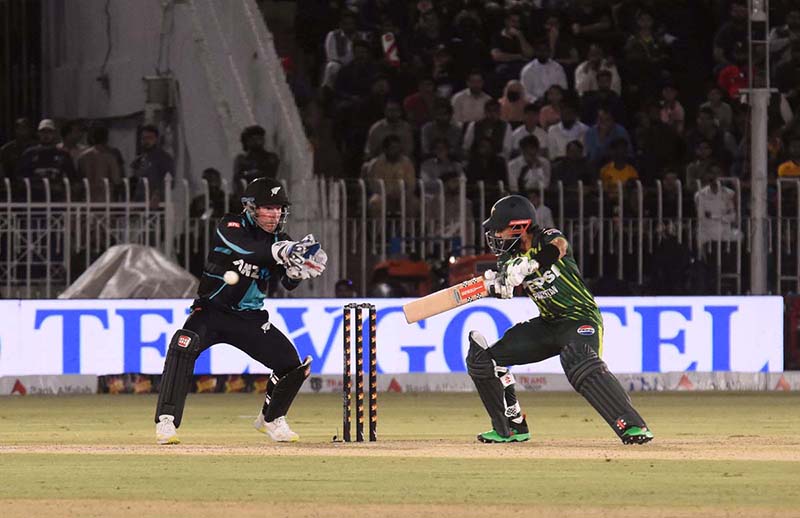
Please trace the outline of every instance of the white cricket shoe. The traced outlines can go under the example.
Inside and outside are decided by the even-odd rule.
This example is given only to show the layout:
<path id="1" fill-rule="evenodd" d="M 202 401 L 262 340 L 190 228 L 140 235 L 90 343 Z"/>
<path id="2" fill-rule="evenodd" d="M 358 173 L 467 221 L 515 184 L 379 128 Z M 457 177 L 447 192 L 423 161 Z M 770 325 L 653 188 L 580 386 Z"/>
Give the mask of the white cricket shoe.
<path id="1" fill-rule="evenodd" d="M 297 442 L 299 439 L 299 435 L 291 430 L 286 420 L 285 416 L 281 416 L 270 422 L 266 422 L 263 413 L 260 413 L 254 423 L 254 426 L 257 431 L 264 433 L 270 437 L 273 441 L 280 442 Z"/>
<path id="2" fill-rule="evenodd" d="M 156 425 L 156 435 L 157 443 L 161 445 L 176 444 L 180 443 L 174 423 L 174 416 L 168 415 L 159 415 L 159 421 Z"/>

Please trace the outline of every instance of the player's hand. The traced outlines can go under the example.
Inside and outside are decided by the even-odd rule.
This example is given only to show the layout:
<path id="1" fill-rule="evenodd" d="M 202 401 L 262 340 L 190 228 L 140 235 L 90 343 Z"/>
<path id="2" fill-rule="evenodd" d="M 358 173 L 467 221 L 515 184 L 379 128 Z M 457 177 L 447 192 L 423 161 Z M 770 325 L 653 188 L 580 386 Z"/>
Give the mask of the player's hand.
<path id="1" fill-rule="evenodd" d="M 491 296 L 502 299 L 508 299 L 513 297 L 514 288 L 506 283 L 506 279 L 493 270 L 486 270 L 484 273 L 484 277 L 487 281 L 487 288 Z"/>
<path id="2" fill-rule="evenodd" d="M 505 275 L 506 283 L 512 287 L 520 286 L 528 276 L 538 270 L 539 266 L 538 262 L 535 260 L 525 256 L 521 256 L 510 260 L 505 267 Z"/>

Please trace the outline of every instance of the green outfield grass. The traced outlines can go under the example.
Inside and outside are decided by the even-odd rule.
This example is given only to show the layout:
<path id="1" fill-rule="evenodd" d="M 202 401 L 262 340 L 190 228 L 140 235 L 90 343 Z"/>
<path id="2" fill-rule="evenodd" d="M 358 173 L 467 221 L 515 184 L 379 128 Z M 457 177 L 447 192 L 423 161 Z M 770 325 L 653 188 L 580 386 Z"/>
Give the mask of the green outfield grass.
<path id="1" fill-rule="evenodd" d="M 623 446 L 609 428 L 578 395 L 524 392 L 520 398 L 533 429 L 533 440 L 525 444 L 485 445 L 474 442 L 474 435 L 488 426 L 476 394 L 380 394 L 378 444 L 338 444 L 330 441 L 341 425 L 341 398 L 329 394 L 299 395 L 289 417 L 293 428 L 303 437 L 299 444 L 277 446 L 253 430 L 250 423 L 261 402 L 257 395 L 191 395 L 180 431 L 183 445 L 156 448 L 152 416 L 155 396 L 16 397 L 0 399 L 0 516 L 136 516 L 149 515 L 235 516 L 317 516 L 480 516 L 512 509 L 530 516 L 596 516 L 645 513 L 649 516 L 800 516 L 800 394 L 768 393 L 717 394 L 707 393 L 634 394 L 634 400 L 654 431 L 657 439 L 645 446 Z"/>

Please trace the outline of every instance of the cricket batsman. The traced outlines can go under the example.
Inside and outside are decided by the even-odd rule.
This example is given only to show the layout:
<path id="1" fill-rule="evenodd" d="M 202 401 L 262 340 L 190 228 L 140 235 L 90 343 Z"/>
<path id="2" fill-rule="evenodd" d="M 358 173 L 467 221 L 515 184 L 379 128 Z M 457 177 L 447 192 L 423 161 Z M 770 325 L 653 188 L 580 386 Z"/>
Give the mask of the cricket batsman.
<path id="1" fill-rule="evenodd" d="M 290 203 L 282 184 L 271 178 L 259 178 L 248 185 L 241 199 L 245 209 L 239 214 L 224 216 L 219 222 L 190 314 L 182 328 L 175 333 L 168 348 L 155 416 L 157 443 L 162 444 L 175 444 L 179 442 L 176 430 L 180 425 L 187 393 L 190 387 L 196 358 L 213 344 L 222 343 L 233 345 L 272 370 L 267 386 L 264 405 L 254 423 L 255 428 L 276 442 L 295 442 L 300 437 L 290 429 L 285 417 L 296 395 L 310 372 L 310 356 L 301 362 L 293 343 L 278 329 L 271 324 L 269 314 L 262 306 L 271 282 L 278 282 L 291 291 L 303 280 L 318 277 L 326 268 L 327 256 L 311 234 L 297 242 L 282 231 L 289 212 Z"/>
<path id="2" fill-rule="evenodd" d="M 530 440 L 530 430 L 515 394 L 514 377 L 507 366 L 539 362 L 558 355 L 569 382 L 607 422 L 625 444 L 641 444 L 652 440 L 653 435 L 640 415 L 634 408 L 628 395 L 602 359 L 603 320 L 596 302 L 584 283 L 568 242 L 561 232 L 554 228 L 545 229 L 536 226 L 534 206 L 526 197 L 511 195 L 498 200 L 492 208 L 490 217 L 483 223 L 487 243 L 493 253 L 498 256 L 498 271 L 486 271 L 485 278 L 490 281 L 489 292 L 497 298 L 512 298 L 514 288 L 520 285 L 538 307 L 540 316 L 513 326 L 495 343 L 490 345 L 481 333 L 474 330 L 469 333 L 469 348 L 466 360 L 468 372 L 491 419 L 493 429 L 478 435 L 478 440 L 485 443 L 504 443 Z"/>

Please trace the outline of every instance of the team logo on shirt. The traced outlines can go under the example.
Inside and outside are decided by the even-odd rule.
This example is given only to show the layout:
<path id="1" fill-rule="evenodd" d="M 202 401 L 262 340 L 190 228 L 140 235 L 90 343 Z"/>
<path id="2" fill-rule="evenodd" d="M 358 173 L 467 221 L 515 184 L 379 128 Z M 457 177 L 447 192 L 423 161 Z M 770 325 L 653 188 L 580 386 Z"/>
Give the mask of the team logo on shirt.
<path id="1" fill-rule="evenodd" d="M 239 222 L 232 221 L 227 223 L 227 227 L 230 228 L 241 228 L 241 226 Z"/>
<path id="2" fill-rule="evenodd" d="M 587 325 L 583 325 L 577 328 L 577 333 L 584 336 L 590 336 L 595 334 L 595 330 L 593 326 Z"/>

